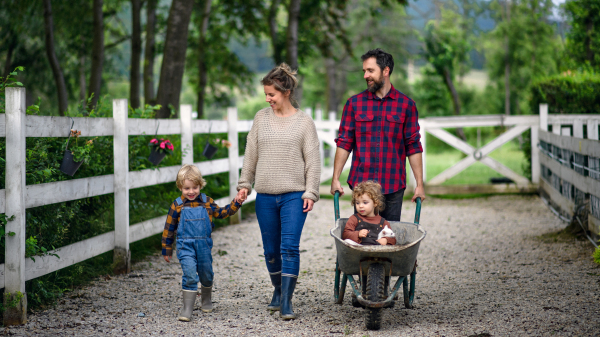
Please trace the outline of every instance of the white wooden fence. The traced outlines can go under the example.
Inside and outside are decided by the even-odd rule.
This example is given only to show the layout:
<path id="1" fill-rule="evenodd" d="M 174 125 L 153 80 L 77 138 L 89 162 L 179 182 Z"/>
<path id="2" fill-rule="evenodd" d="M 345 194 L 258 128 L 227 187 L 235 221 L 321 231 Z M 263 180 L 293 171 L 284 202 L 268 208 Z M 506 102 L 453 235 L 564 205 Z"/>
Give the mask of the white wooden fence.
<path id="1" fill-rule="evenodd" d="M 25 296 L 19 300 L 16 308 L 10 308 L 4 315 L 5 324 L 23 324 L 26 320 L 26 305 L 25 281 L 50 273 L 114 249 L 115 272 L 128 272 L 130 268 L 129 244 L 161 232 L 164 226 L 165 215 L 130 226 L 129 221 L 129 189 L 137 188 L 170 182 L 174 182 L 180 166 L 174 166 L 128 172 L 128 136 L 157 133 L 161 135 L 181 135 L 182 163 L 193 163 L 193 134 L 212 133 L 227 133 L 231 145 L 228 158 L 196 163 L 205 176 L 229 171 L 229 196 L 215 201 L 219 204 L 228 204 L 237 192 L 236 188 L 243 159 L 238 153 L 238 132 L 249 132 L 253 121 L 237 121 L 237 108 L 229 108 L 227 121 L 192 120 L 190 105 L 181 105 L 179 120 L 128 119 L 127 99 L 113 100 L 113 118 L 74 118 L 75 128 L 87 137 L 104 136 L 114 136 L 114 174 L 27 186 L 25 182 L 25 137 L 67 137 L 72 122 L 69 117 L 26 116 L 25 88 L 6 88 L 6 114 L 0 115 L 0 137 L 6 137 L 6 188 L 0 191 L 0 212 L 13 219 L 7 222 L 6 232 L 14 232 L 14 236 L 6 236 L 6 263 L 0 266 L 0 288 L 5 287 L 5 301 L 19 292 Z M 104 234 L 62 247 L 50 252 L 61 257 L 49 255 L 35 258 L 35 262 L 30 258 L 25 258 L 25 209 L 95 196 L 114 193 L 115 230 Z M 241 211 L 233 217 L 233 222 L 239 222 Z M 256 194 L 251 194 L 248 200 L 253 201 Z"/>
<path id="2" fill-rule="evenodd" d="M 571 220 L 580 206 L 589 204 L 588 223 L 582 225 L 595 236 L 597 240 L 600 236 L 600 149 L 599 132 L 600 114 L 574 115 L 548 115 L 548 105 L 542 104 L 540 108 L 540 140 L 538 149 L 541 153 L 540 158 L 541 178 L 539 183 L 541 195 L 557 214 L 567 220 Z"/>

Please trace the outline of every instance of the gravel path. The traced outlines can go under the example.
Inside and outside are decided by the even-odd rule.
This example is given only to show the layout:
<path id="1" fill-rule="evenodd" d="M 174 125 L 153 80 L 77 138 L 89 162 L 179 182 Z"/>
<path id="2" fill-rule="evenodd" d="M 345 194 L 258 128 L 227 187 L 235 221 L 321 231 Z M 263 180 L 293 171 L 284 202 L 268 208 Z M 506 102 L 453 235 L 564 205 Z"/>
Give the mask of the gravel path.
<path id="1" fill-rule="evenodd" d="M 158 254 L 135 265 L 132 274 L 94 281 L 91 285 L 68 294 L 56 307 L 29 315 L 29 321 L 25 326 L 5 328 L 4 333 L 19 336 L 42 335 L 46 336 L 85 335 L 240 336 L 579 336 L 600 336 L 600 268 L 592 262 L 591 245 L 586 241 L 577 241 L 551 235 L 564 227 L 537 197 L 498 196 L 468 200 L 429 199 L 424 204 L 420 219 L 428 235 L 421 244 L 416 288 L 415 309 L 407 310 L 400 305 L 384 311 L 381 331 L 368 331 L 364 329 L 363 309 L 351 307 L 348 291 L 343 306 L 332 304 L 335 252 L 329 230 L 333 223 L 333 200 L 321 200 L 309 215 L 301 242 L 301 272 L 294 299 L 294 307 L 299 319 L 285 323 L 265 310 L 272 290 L 263 260 L 261 243 L 256 217 L 246 220 L 240 225 L 228 227 L 214 232 L 214 312 L 206 315 L 196 308 L 190 323 L 176 321 L 181 304 L 179 263 L 166 264 Z M 405 203 L 403 221 L 411 220 L 414 214 L 414 204 Z M 352 211 L 349 202 L 343 201 L 341 213 L 346 218 Z"/>

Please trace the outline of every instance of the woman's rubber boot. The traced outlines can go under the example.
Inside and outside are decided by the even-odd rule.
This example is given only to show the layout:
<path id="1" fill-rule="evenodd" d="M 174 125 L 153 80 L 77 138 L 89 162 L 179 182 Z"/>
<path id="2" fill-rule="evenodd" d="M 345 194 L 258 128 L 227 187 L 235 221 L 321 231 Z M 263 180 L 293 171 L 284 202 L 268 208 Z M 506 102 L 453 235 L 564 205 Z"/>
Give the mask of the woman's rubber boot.
<path id="1" fill-rule="evenodd" d="M 183 296 L 183 307 L 180 314 L 178 318 L 180 321 L 184 321 L 189 322 L 191 319 L 192 313 L 194 306 L 197 294 L 197 291 L 182 290 Z"/>
<path id="2" fill-rule="evenodd" d="M 276 311 L 280 310 L 281 300 L 281 289 L 282 279 L 281 272 L 274 274 L 270 274 L 271 281 L 273 286 L 274 286 L 274 290 L 271 302 L 267 307 L 267 309 L 272 311 Z"/>
<path id="3" fill-rule="evenodd" d="M 213 311 L 213 307 L 211 297 L 212 285 L 211 287 L 207 287 L 201 286 L 201 310 L 206 313 L 209 313 Z"/>
<path id="4" fill-rule="evenodd" d="M 280 317 L 286 320 L 295 319 L 296 317 L 293 311 L 292 304 L 292 299 L 296 284 L 297 279 L 296 277 L 282 276 L 282 282 L 281 289 L 282 291 L 281 296 Z"/>

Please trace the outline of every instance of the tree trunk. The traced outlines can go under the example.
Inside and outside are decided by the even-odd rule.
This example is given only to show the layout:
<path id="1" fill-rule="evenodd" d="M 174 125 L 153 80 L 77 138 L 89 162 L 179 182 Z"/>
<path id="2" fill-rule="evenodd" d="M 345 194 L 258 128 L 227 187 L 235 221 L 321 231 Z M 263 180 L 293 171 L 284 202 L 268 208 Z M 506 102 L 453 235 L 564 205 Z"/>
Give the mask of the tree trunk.
<path id="1" fill-rule="evenodd" d="M 130 104 L 133 109 L 140 107 L 140 60 L 142 48 L 141 43 L 141 20 L 140 16 L 141 8 L 141 0 L 131 0 L 132 22 L 131 51 L 130 87 Z"/>
<path id="2" fill-rule="evenodd" d="M 509 42 L 510 44 L 509 36 L 509 32 L 507 31 L 505 39 L 505 99 L 505 114 L 510 115 L 511 108 L 510 95 L 510 49 Z M 506 11 L 507 29 L 510 29 L 510 0 L 506 0 L 505 7 L 506 7 Z"/>
<path id="3" fill-rule="evenodd" d="M 64 112 L 68 109 L 67 93 L 65 81 L 62 70 L 55 52 L 54 46 L 53 23 L 53 14 L 50 0 L 44 0 L 44 12 L 45 34 L 45 41 L 46 53 L 52 69 L 55 81 L 56 88 L 58 96 L 58 102 L 59 106 L 58 112 L 60 116 L 64 116 Z"/>
<path id="4" fill-rule="evenodd" d="M 153 76 L 155 52 L 155 38 L 156 12 L 157 0 L 148 0 L 146 12 L 147 16 L 146 23 L 146 37 L 145 42 L 144 65 L 144 72 L 143 76 L 144 80 L 144 100 L 145 104 L 154 104 L 154 85 Z"/>
<path id="5" fill-rule="evenodd" d="M 272 0 L 269 10 L 268 14 L 268 18 L 269 30 L 273 52 L 273 56 L 274 62 L 278 65 L 283 62 L 282 51 L 278 42 L 277 18 L 277 14 L 280 2 L 280 0 Z"/>
<path id="6" fill-rule="evenodd" d="M 198 119 L 203 118 L 203 109 L 205 98 L 207 81 L 206 58 L 206 36 L 211 9 L 212 0 L 204 0 L 204 9 L 202 14 L 201 25 L 199 28 L 200 34 L 200 40 L 198 46 L 198 73 L 199 82 L 197 96 L 197 107 Z"/>
<path id="7" fill-rule="evenodd" d="M 290 2 L 289 9 L 288 22 L 286 38 L 286 61 L 292 69 L 298 69 L 298 30 L 299 22 L 300 4 L 301 0 L 291 0 Z"/>
<path id="8" fill-rule="evenodd" d="M 461 114 L 461 107 L 459 97 L 455 87 L 453 83 L 453 80 L 449 70 L 444 68 L 444 80 L 447 87 L 452 97 L 453 106 L 455 115 L 458 116 Z M 463 129 L 460 127 L 456 129 L 458 135 L 463 141 L 467 140 Z"/>
<path id="9" fill-rule="evenodd" d="M 298 32 L 300 8 L 300 4 L 301 0 L 291 0 L 290 3 L 288 13 L 288 22 L 286 38 L 286 61 L 292 69 L 297 70 L 299 66 L 298 63 Z M 302 101 L 303 89 L 303 78 L 298 74 L 298 84 L 296 91 L 295 98 L 299 107 Z"/>
<path id="10" fill-rule="evenodd" d="M 85 64 L 85 60 L 84 49 L 82 48 L 80 52 L 79 63 L 79 87 L 80 91 L 79 96 L 79 101 L 85 101 L 86 97 L 86 81 Z"/>
<path id="11" fill-rule="evenodd" d="M 160 109 L 157 113 L 157 118 L 166 118 L 170 117 L 170 112 L 169 105 L 173 106 L 176 112 L 178 110 L 184 70 L 187 45 L 188 31 L 194 0 L 173 0 L 170 11 L 167 24 L 167 30 L 164 48 L 163 61 L 161 67 L 160 81 L 158 90 L 157 103 L 161 105 Z"/>
<path id="12" fill-rule="evenodd" d="M 327 85 L 327 112 L 333 111 L 337 113 L 342 100 L 342 95 L 346 89 L 346 75 L 344 67 L 346 57 L 336 61 L 333 57 L 325 58 L 326 77 Z"/>
<path id="13" fill-rule="evenodd" d="M 93 96 L 89 108 L 95 108 L 99 98 L 101 86 L 104 57 L 104 36 L 103 13 L 103 0 L 93 0 L 93 35 L 92 58 L 90 79 L 88 97 Z"/>
<path id="14" fill-rule="evenodd" d="M 10 30 L 7 33 L 11 35 L 11 36 L 8 37 L 7 49 L 7 53 L 4 66 L 3 77 L 7 77 L 13 69 L 12 68 L 12 55 L 16 46 L 16 39 L 13 34 L 12 35 Z"/>

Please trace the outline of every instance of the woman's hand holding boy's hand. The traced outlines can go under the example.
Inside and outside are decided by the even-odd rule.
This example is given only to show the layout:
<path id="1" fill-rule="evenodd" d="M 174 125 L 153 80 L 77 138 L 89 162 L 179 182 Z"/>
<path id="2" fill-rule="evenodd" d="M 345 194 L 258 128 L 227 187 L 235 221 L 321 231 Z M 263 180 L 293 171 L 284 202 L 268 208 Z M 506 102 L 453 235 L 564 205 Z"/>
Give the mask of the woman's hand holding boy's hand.
<path id="1" fill-rule="evenodd" d="M 359 231 L 358 236 L 359 238 L 363 238 L 367 237 L 367 235 L 369 231 L 370 230 L 364 229 L 363 229 Z"/>
<path id="2" fill-rule="evenodd" d="M 170 257 L 166 255 L 163 255 L 164 260 L 168 263 L 170 262 Z"/>
<path id="3" fill-rule="evenodd" d="M 247 198 L 248 193 L 248 189 L 244 188 L 243 188 L 239 190 L 234 200 L 240 204 L 244 202 Z"/>

